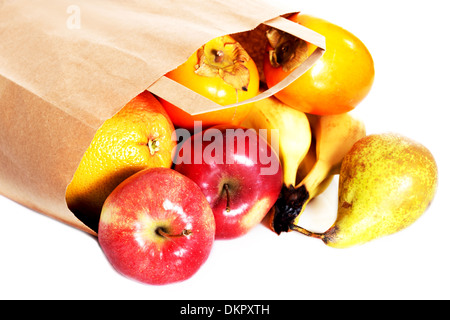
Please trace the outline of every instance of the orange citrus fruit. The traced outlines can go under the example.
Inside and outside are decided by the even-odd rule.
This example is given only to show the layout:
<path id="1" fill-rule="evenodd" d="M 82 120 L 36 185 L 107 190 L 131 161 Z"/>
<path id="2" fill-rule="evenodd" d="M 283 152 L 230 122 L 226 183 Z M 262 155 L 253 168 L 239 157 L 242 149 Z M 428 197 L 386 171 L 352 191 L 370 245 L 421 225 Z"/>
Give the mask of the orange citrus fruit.
<path id="1" fill-rule="evenodd" d="M 97 231 L 102 206 L 108 195 L 124 180 L 133 174 L 148 167 L 172 167 L 172 151 L 177 142 L 171 138 L 174 130 L 173 124 L 164 109 L 156 98 L 149 92 L 145 91 L 133 99 L 111 118 L 105 121 L 95 134 L 93 139 L 85 153 L 66 191 L 66 199 L 69 209 L 92 230 Z"/>

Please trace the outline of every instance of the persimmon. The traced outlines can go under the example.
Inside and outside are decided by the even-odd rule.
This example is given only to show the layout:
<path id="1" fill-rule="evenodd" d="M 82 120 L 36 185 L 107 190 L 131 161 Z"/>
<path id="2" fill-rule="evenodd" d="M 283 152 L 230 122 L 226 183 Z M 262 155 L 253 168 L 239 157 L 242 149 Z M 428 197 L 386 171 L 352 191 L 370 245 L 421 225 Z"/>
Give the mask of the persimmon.
<path id="1" fill-rule="evenodd" d="M 226 35 L 212 39 L 190 56 L 186 62 L 166 74 L 167 77 L 177 82 L 223 106 L 229 105 L 249 99 L 257 95 L 259 91 L 259 76 L 257 67 L 252 59 L 239 43 L 230 36 Z M 221 124 L 231 124 L 238 125 L 250 110 L 252 104 L 246 104 L 239 106 L 200 114 L 192 116 L 183 110 L 180 106 L 176 106 L 165 100 L 160 100 L 169 115 L 175 126 L 192 129 L 195 121 L 202 121 L 203 128 Z"/>
<path id="2" fill-rule="evenodd" d="M 305 73 L 284 89 L 275 94 L 278 99 L 290 106 L 307 113 L 322 115 L 340 114 L 354 109 L 368 94 L 373 84 L 375 72 L 373 59 L 369 51 L 362 41 L 353 34 L 339 26 L 322 19 L 305 14 L 297 13 L 288 18 L 324 36 L 326 40 L 326 50 L 323 56 Z M 268 87 L 272 87 L 283 79 L 299 65 L 316 49 L 314 45 L 285 33 L 281 32 L 276 29 L 270 29 L 267 35 L 269 44 L 264 63 L 264 73 Z"/>

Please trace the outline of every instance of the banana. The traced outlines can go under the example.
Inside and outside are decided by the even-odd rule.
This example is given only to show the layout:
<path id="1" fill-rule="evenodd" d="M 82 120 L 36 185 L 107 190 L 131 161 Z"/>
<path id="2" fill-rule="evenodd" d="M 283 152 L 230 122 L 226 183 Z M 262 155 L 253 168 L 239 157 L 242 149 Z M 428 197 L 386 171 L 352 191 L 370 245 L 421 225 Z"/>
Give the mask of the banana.
<path id="1" fill-rule="evenodd" d="M 309 122 L 311 126 L 313 139 L 315 142 L 316 160 L 310 171 L 305 174 L 305 169 L 299 168 L 300 173 L 303 173 L 303 179 L 294 187 L 283 189 L 281 195 L 276 204 L 272 218 L 272 230 L 279 234 L 284 231 L 287 232 L 291 230 L 291 226 L 297 222 L 299 217 L 304 210 L 309 201 L 325 190 L 331 181 L 334 175 L 338 174 L 343 158 L 350 150 L 354 143 L 366 135 L 365 125 L 362 121 L 347 113 L 323 116 L 308 115 Z"/>
<path id="2" fill-rule="evenodd" d="M 273 146 L 278 153 L 283 170 L 283 177 L 285 186 L 295 186 L 297 174 L 297 170 L 310 148 L 312 135 L 310 125 L 306 114 L 288 106 L 272 96 L 255 102 L 253 107 L 241 124 L 242 126 L 255 129 L 256 130 L 267 129 L 267 139 L 269 143 L 277 142 L 278 146 Z M 273 139 L 272 134 L 278 134 L 278 139 Z"/>
<path id="3" fill-rule="evenodd" d="M 337 174 L 339 173 L 341 164 L 344 157 L 351 149 L 354 143 L 366 135 L 365 125 L 362 121 L 347 113 L 335 115 L 321 116 L 308 115 L 316 142 L 316 162 L 311 170 L 305 178 L 300 182 L 299 186 L 304 186 L 308 192 L 313 194 L 318 187 L 328 176 Z"/>
<path id="4" fill-rule="evenodd" d="M 309 173 L 312 169 L 316 163 L 317 159 L 316 154 L 316 146 L 315 139 L 313 139 L 309 150 L 303 161 L 301 163 L 298 169 L 297 174 L 297 181 L 301 182 Z M 329 174 L 314 190 L 310 192 L 310 198 L 312 199 L 318 196 L 326 190 L 330 184 L 334 177 L 334 174 Z"/>

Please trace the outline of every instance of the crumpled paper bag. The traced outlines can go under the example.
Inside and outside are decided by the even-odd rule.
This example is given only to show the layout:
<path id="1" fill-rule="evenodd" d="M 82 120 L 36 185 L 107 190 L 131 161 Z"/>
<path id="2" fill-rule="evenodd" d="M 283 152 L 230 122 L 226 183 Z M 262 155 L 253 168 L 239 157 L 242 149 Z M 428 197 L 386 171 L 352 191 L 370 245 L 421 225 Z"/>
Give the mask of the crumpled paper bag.
<path id="1" fill-rule="evenodd" d="M 286 28 L 317 42 L 320 50 L 295 74 L 282 85 L 261 95 L 257 99 L 270 95 L 296 78 L 317 60 L 324 48 L 324 39 L 278 16 L 295 11 L 272 5 L 262 0 L 178 0 L 164 1 L 114 0 L 57 0 L 5 0 L 0 3 L 0 194 L 34 210 L 95 235 L 92 230 L 70 212 L 65 201 L 65 190 L 83 155 L 100 125 L 140 92 L 148 90 L 178 105 L 188 102 L 184 109 L 194 114 L 221 107 L 164 77 L 164 74 L 181 64 L 202 45 L 217 36 L 251 30 L 265 22 L 274 27 Z"/>

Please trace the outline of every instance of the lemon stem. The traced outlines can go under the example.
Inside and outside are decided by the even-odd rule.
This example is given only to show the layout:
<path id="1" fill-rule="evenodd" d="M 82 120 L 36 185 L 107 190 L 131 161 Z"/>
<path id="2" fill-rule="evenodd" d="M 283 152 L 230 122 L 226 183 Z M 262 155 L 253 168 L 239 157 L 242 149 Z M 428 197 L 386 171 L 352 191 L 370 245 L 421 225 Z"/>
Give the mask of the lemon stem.
<path id="1" fill-rule="evenodd" d="M 157 138 L 149 140 L 148 146 L 150 151 L 150 154 L 153 155 L 157 152 L 159 151 L 160 143 L 158 139 Z"/>

